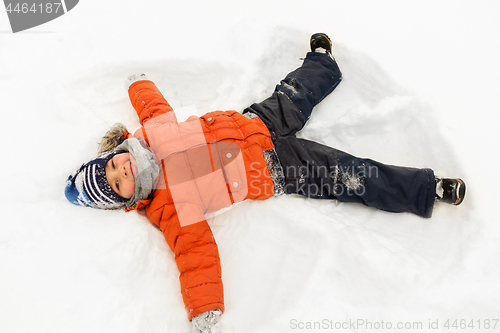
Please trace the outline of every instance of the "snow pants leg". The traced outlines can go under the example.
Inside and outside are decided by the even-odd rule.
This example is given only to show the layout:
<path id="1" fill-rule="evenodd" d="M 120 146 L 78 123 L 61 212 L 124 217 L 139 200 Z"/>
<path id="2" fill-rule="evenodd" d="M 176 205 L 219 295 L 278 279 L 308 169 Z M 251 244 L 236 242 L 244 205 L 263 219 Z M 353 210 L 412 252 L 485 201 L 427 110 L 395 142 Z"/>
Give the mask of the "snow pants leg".
<path id="1" fill-rule="evenodd" d="M 310 198 L 327 199 L 337 199 L 343 202 L 353 202 L 391 212 L 410 212 L 423 217 L 431 218 L 435 194 L 435 180 L 433 171 L 429 169 L 421 169 L 387 165 L 368 159 L 356 157 L 344 152 L 312 141 L 290 136 L 276 137 L 275 144 L 275 149 L 282 165 L 285 177 L 285 194 L 299 194 Z"/>
<path id="2" fill-rule="evenodd" d="M 283 168 L 285 179 L 285 194 L 298 194 L 313 198 L 324 199 L 337 199 L 343 202 L 355 202 L 390 212 L 410 212 L 423 217 L 431 217 L 435 193 L 435 180 L 433 170 L 402 167 L 386 165 L 369 159 L 358 158 L 336 149 L 308 140 L 298 138 L 294 135 L 303 127 L 309 118 L 314 107 L 337 87 L 341 80 L 341 73 L 335 61 L 325 54 L 317 53 L 308 53 L 302 66 L 289 74 L 277 86 L 272 96 L 260 103 L 253 104 L 244 111 L 253 113 L 260 117 L 270 131 L 277 155 Z"/>
<path id="3" fill-rule="evenodd" d="M 278 84 L 272 96 L 260 103 L 256 103 L 244 110 L 244 113 L 251 112 L 258 115 L 266 125 L 270 131 L 272 136 L 280 136 L 293 135 L 302 128 L 310 117 L 313 108 L 335 89 L 341 80 L 341 73 L 337 63 L 325 54 L 309 52 L 306 57 L 301 67 L 290 73 Z"/>

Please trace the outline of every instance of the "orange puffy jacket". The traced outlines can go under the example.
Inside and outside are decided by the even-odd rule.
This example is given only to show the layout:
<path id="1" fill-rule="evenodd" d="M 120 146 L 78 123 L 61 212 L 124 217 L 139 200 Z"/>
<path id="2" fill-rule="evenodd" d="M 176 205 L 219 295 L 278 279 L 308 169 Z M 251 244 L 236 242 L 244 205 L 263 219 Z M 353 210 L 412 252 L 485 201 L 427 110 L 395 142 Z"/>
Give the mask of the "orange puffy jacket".
<path id="1" fill-rule="evenodd" d="M 175 254 L 175 260 L 180 273 L 181 292 L 189 320 L 193 317 L 206 311 L 218 309 L 224 310 L 223 289 L 220 262 L 217 245 L 205 217 L 244 199 L 264 200 L 274 195 L 274 187 L 262 152 L 274 148 L 268 129 L 259 118 L 249 119 L 234 111 L 218 111 L 209 113 L 201 117 L 192 116 L 185 121 L 178 123 L 173 110 L 153 82 L 146 80 L 133 82 L 129 89 L 129 97 L 138 115 L 142 127 L 134 133 L 135 137 L 146 143 L 155 156 L 156 163 L 160 165 L 160 174 L 155 185 L 155 189 L 147 200 L 140 201 L 133 209 L 145 209 L 150 220 L 161 229 L 169 246 Z"/>

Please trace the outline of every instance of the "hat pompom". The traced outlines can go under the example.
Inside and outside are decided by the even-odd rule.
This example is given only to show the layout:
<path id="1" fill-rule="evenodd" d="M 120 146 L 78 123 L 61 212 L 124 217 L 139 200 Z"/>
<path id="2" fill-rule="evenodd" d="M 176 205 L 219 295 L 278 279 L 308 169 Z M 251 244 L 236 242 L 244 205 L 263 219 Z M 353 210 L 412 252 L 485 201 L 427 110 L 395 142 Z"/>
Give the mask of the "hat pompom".
<path id="1" fill-rule="evenodd" d="M 91 206 L 91 203 L 84 190 L 83 189 L 83 173 L 81 172 L 85 165 L 81 165 L 83 166 L 73 174 L 68 177 L 66 184 L 65 191 L 65 195 L 68 201 L 76 205 L 83 206 Z"/>

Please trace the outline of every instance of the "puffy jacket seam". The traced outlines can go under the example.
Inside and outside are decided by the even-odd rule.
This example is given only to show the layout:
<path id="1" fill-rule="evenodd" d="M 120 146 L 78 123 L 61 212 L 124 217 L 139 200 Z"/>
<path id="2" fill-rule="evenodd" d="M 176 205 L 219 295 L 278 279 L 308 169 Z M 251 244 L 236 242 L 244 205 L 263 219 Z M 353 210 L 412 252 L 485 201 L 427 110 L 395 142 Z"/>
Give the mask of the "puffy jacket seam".
<path id="1" fill-rule="evenodd" d="M 147 117 L 143 117 L 142 124 L 151 118 L 151 113 L 145 101 L 139 91 L 134 89 L 134 96 L 138 99 L 139 99 L 143 106 L 143 110 L 141 111 L 141 115 L 143 111 L 146 110 L 148 115 Z"/>
<path id="2" fill-rule="evenodd" d="M 250 131 L 244 135 L 243 136 L 244 132 L 241 129 L 247 126 L 249 126 L 252 124 L 244 124 L 246 125 L 232 127 L 228 126 L 222 126 L 218 128 L 208 128 L 209 133 L 214 133 L 223 130 L 223 131 L 229 129 L 227 128 L 236 129 L 239 127 L 238 132 L 242 134 L 242 136 L 247 137 L 252 136 L 250 135 L 258 134 L 263 135 L 267 137 L 271 137 L 270 133 L 267 133 L 264 131 L 257 129 Z"/>
<path id="3" fill-rule="evenodd" d="M 192 289 L 200 287 L 207 285 L 214 285 L 214 284 L 218 285 L 220 283 L 216 282 L 205 282 L 207 283 L 203 283 L 190 287 L 188 287 L 188 289 Z"/>
<path id="4" fill-rule="evenodd" d="M 216 242 L 206 242 L 197 244 L 198 245 L 206 245 L 213 244 Z M 174 256 L 176 257 L 176 258 L 181 256 L 182 255 L 188 254 L 190 252 L 179 252 L 179 255 Z M 192 267 L 194 268 L 190 268 L 185 271 L 185 272 L 190 271 L 197 269 L 198 268 Z"/>

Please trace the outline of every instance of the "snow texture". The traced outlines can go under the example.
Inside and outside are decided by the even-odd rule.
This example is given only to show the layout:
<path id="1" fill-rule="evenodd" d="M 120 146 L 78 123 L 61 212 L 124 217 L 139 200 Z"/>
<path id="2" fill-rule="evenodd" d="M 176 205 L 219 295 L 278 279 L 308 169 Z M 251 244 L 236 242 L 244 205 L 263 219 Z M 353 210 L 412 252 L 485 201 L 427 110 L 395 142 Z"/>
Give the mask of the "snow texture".
<path id="1" fill-rule="evenodd" d="M 132 73 L 144 73 L 158 85 L 174 109 L 186 108 L 200 112 L 244 108 L 269 96 L 280 79 L 302 63 L 311 33 L 326 32 L 333 40 L 333 53 L 343 72 L 343 83 L 317 107 L 300 135 L 357 155 L 390 164 L 433 168 L 438 176 L 459 176 L 467 182 L 468 193 L 462 206 L 436 205 L 432 220 L 406 214 L 392 214 L 356 205 L 284 195 L 261 202 L 245 202 L 209 220 L 219 246 L 227 308 L 220 321 L 222 333 L 328 331 L 298 329 L 325 320 L 337 323 L 365 320 L 375 323 L 422 322 L 426 332 L 430 321 L 439 320 L 440 328 L 431 332 L 446 332 L 445 320 L 491 320 L 500 318 L 500 227 L 497 208 L 496 171 L 498 164 L 500 85 L 499 1 L 355 1 L 320 0 L 313 5 L 298 0 L 212 1 L 108 1 L 84 0 L 66 15 L 26 32 L 11 34 L 6 12 L 0 9 L 0 80 L 2 149 L 0 191 L 0 332 L 190 332 L 192 328 L 184 311 L 174 258 L 161 233 L 142 213 L 98 210 L 70 205 L 63 194 L 66 179 L 78 166 L 96 156 L 98 141 L 111 125 L 121 121 L 131 131 L 140 126 L 123 84 Z M 348 332 L 368 332 L 366 325 L 342 330 Z"/>

